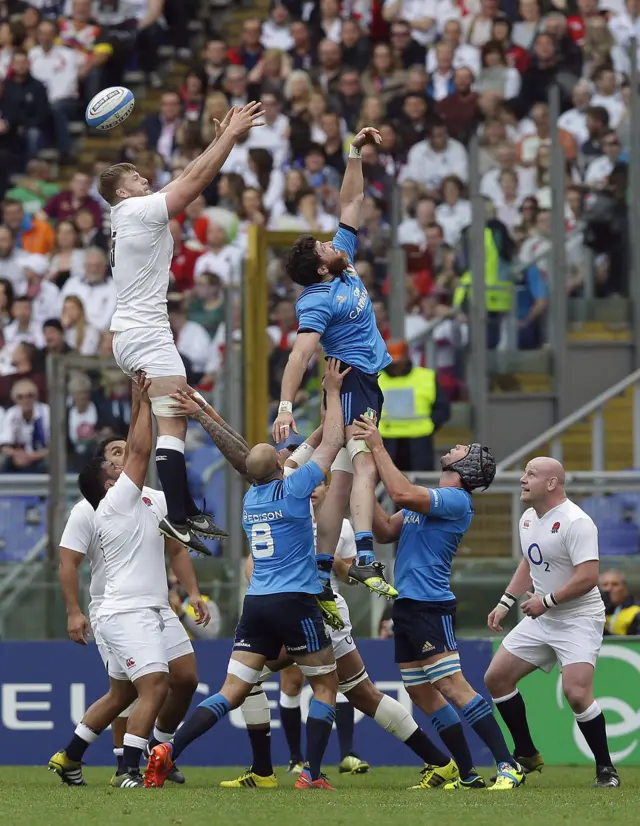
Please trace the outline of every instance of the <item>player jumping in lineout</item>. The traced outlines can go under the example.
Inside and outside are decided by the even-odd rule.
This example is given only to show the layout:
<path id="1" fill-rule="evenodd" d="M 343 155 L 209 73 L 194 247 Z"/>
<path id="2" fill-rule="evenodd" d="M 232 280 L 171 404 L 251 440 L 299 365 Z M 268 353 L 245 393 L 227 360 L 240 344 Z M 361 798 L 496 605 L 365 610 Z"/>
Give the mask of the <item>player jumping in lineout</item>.
<path id="1" fill-rule="evenodd" d="M 215 177 L 237 141 L 260 123 L 261 103 L 252 102 L 241 109 L 232 108 L 222 122 L 214 121 L 216 137 L 207 149 L 185 169 L 181 175 L 156 194 L 149 190 L 148 183 L 131 164 L 118 164 L 107 169 L 100 176 L 99 191 L 111 207 L 111 268 L 117 291 L 117 305 L 110 328 L 114 333 L 113 354 L 120 368 L 132 378 L 142 370 L 150 381 L 149 395 L 158 427 L 156 450 L 157 471 L 167 502 L 168 513 L 159 526 L 162 533 L 203 554 L 211 553 L 195 534 L 207 537 L 227 536 L 225 532 L 214 524 L 211 517 L 196 506 L 189 492 L 185 459 L 186 419 L 172 409 L 171 394 L 186 387 L 186 371 L 174 342 L 168 319 L 167 300 L 173 244 L 168 221 L 187 207 Z"/>
<path id="2" fill-rule="evenodd" d="M 305 288 L 296 305 L 299 326 L 295 342 L 283 375 L 278 416 L 273 425 L 273 436 L 275 443 L 288 442 L 291 428 L 297 433 L 296 424 L 292 414 L 293 402 L 311 358 L 320 344 L 327 357 L 336 358 L 353 369 L 343 382 L 341 399 L 345 425 L 346 446 L 353 463 L 353 484 L 350 501 L 357 546 L 357 562 L 351 567 L 351 577 L 384 596 L 395 597 L 398 592 L 384 580 L 384 566 L 374 558 L 372 528 L 377 474 L 375 464 L 365 443 L 354 439 L 355 431 L 353 423 L 365 414 L 375 422 L 379 420 L 384 398 L 378 384 L 378 375 L 392 360 L 377 327 L 371 301 L 353 266 L 364 193 L 361 150 L 365 144 L 378 144 L 382 141 L 377 129 L 366 127 L 353 138 L 340 195 L 340 226 L 332 242 L 321 243 L 312 235 L 303 235 L 295 242 L 286 265 L 288 277 Z M 318 534 L 318 551 L 333 555 L 339 537 L 344 513 L 335 511 L 334 516 Z"/>

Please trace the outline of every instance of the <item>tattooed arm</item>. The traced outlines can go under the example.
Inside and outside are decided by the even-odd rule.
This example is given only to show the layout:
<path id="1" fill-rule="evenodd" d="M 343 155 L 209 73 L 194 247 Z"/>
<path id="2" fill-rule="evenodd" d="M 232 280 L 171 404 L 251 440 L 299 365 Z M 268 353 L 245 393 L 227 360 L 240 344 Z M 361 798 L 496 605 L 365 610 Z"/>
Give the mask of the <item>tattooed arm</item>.
<path id="1" fill-rule="evenodd" d="M 212 408 L 215 418 L 208 414 L 206 410 L 201 408 L 199 401 L 186 391 L 180 391 L 171 395 L 175 401 L 174 408 L 182 414 L 199 422 L 203 428 L 209 435 L 226 460 L 230 463 L 239 474 L 246 478 L 246 458 L 249 452 L 249 448 L 246 442 L 231 428 L 225 423 L 221 424 L 218 420 L 222 421 Z"/>

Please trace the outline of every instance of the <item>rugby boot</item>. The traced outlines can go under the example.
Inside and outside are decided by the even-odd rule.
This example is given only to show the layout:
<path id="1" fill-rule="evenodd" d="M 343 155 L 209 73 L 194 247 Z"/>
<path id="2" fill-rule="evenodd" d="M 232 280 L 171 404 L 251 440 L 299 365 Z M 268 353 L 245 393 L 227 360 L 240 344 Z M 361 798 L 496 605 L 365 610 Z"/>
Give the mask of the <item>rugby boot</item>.
<path id="1" fill-rule="evenodd" d="M 379 595 L 391 599 L 398 597 L 398 592 L 393 586 L 388 583 L 384 577 L 384 564 L 378 561 L 372 563 L 367 565 L 358 565 L 355 559 L 351 565 L 348 573 L 350 581 L 364 584 L 368 588 L 373 592 Z"/>
<path id="2" fill-rule="evenodd" d="M 184 545 L 190 550 L 205 556 L 212 556 L 212 552 L 196 535 L 194 531 L 187 524 L 183 525 L 172 524 L 166 516 L 165 518 L 160 521 L 159 526 L 160 533 L 179 542 Z"/>
<path id="3" fill-rule="evenodd" d="M 56 773 L 60 777 L 61 782 L 69 786 L 86 786 L 82 773 L 82 763 L 70 760 L 65 750 L 61 750 L 52 756 L 48 763 L 48 770 Z"/>

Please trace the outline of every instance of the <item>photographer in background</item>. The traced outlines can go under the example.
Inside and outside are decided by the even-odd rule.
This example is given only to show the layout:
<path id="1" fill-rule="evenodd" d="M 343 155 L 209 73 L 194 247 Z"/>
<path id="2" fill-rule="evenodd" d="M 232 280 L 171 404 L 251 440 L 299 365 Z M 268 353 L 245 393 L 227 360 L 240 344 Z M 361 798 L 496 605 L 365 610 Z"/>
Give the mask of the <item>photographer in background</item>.
<path id="1" fill-rule="evenodd" d="M 623 574 L 617 570 L 608 570 L 601 575 L 599 586 L 605 606 L 606 617 L 604 635 L 625 636 L 640 635 L 640 607 L 630 590 Z"/>

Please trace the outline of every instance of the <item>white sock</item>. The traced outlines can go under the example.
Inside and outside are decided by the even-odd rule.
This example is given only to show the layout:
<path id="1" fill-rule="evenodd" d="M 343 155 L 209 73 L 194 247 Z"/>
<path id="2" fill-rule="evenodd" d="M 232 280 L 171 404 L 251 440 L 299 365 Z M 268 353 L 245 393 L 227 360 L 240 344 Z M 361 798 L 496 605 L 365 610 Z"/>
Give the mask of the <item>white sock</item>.
<path id="1" fill-rule="evenodd" d="M 575 715 L 575 721 L 584 723 L 588 722 L 594 719 L 601 714 L 601 709 L 597 701 L 596 700 L 584 711 Z"/>
<path id="2" fill-rule="evenodd" d="M 160 730 L 155 725 L 153 732 L 153 738 L 160 743 L 165 743 L 170 742 L 176 732 L 169 733 Z"/>
<path id="3" fill-rule="evenodd" d="M 396 700 L 387 695 L 383 695 L 374 715 L 374 720 L 385 730 L 404 742 L 418 729 L 418 725 L 406 709 Z"/>
<path id="4" fill-rule="evenodd" d="M 294 696 L 290 696 L 281 691 L 279 703 L 281 707 L 288 708 L 299 708 L 301 705 L 301 695 Z"/>
<path id="5" fill-rule="evenodd" d="M 99 737 L 99 733 L 96 732 L 81 722 L 77 726 L 74 733 L 88 744 L 92 744 Z"/>

